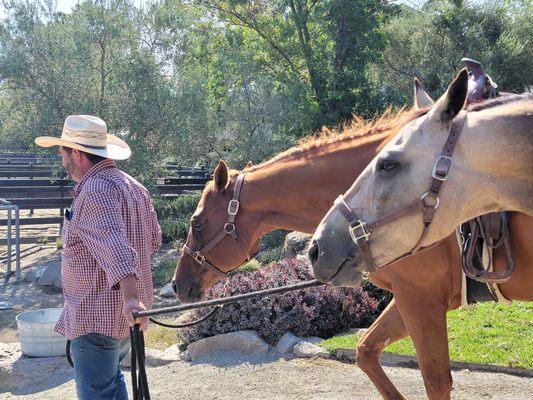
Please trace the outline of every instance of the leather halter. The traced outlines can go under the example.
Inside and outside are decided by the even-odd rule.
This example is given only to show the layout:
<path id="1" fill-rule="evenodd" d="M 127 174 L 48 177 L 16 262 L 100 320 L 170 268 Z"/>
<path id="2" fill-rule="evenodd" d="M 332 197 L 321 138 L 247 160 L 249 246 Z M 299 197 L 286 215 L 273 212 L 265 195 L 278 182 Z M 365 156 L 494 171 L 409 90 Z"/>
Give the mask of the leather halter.
<path id="1" fill-rule="evenodd" d="M 186 245 L 183 246 L 183 252 L 192 257 L 198 264 L 207 269 L 222 277 L 227 277 L 229 274 L 224 272 L 206 260 L 206 254 L 222 241 L 227 235 L 231 236 L 241 247 L 248 261 L 250 260 L 250 256 L 239 241 L 235 224 L 235 220 L 240 207 L 239 199 L 245 175 L 241 173 L 237 178 L 233 195 L 232 200 L 229 202 L 227 211 L 228 215 L 227 221 L 222 228 L 202 249 L 195 251 L 190 248 Z"/>
<path id="2" fill-rule="evenodd" d="M 348 222 L 350 235 L 361 251 L 361 254 L 369 272 L 372 272 L 389 264 L 414 253 L 419 250 L 429 231 L 429 227 L 440 204 L 439 193 L 442 183 L 447 180 L 452 164 L 452 157 L 455 146 L 460 136 L 466 117 L 466 111 L 462 110 L 450 124 L 449 135 L 441 153 L 434 164 L 432 172 L 432 179 L 429 190 L 422 194 L 420 198 L 371 222 L 365 222 L 358 218 L 346 202 L 343 195 L 339 196 L 335 201 L 335 205 Z M 383 226 L 414 213 L 421 211 L 424 228 L 419 240 L 409 252 L 380 267 L 376 266 L 369 244 L 369 237 L 375 229 Z"/>

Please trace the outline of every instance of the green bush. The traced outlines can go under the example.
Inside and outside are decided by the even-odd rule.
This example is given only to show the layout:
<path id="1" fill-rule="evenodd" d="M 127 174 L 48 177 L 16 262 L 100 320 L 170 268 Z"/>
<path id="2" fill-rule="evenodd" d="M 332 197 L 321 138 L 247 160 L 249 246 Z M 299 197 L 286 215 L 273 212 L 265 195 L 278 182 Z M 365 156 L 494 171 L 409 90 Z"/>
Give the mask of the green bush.
<path id="1" fill-rule="evenodd" d="M 262 250 L 274 248 L 283 246 L 285 238 L 290 231 L 286 230 L 279 229 L 268 233 L 261 238 L 261 248 Z"/>
<path id="2" fill-rule="evenodd" d="M 256 257 L 257 261 L 263 265 L 267 265 L 277 261 L 281 260 L 283 248 L 282 246 L 278 246 L 280 247 L 268 248 L 266 249 L 261 251 Z"/>
<path id="3" fill-rule="evenodd" d="M 163 285 L 171 281 L 173 277 L 177 262 L 177 259 L 173 257 L 168 257 L 163 260 L 157 265 L 153 271 L 153 281 L 155 285 Z"/>
<path id="4" fill-rule="evenodd" d="M 160 198 L 155 198 L 153 204 L 158 216 L 159 222 L 162 230 L 163 242 L 168 243 L 176 241 L 184 241 L 187 236 L 191 217 L 195 210 L 200 199 L 200 194 L 180 196 L 172 199 Z"/>

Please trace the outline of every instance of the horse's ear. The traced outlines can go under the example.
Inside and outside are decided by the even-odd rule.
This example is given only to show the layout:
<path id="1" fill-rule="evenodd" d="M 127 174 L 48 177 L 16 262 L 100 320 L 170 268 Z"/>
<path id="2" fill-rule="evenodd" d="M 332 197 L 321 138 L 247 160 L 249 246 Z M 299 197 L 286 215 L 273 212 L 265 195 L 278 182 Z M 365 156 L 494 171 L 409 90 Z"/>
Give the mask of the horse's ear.
<path id="1" fill-rule="evenodd" d="M 414 81 L 414 106 L 416 110 L 435 104 L 433 100 L 427 93 L 424 89 L 420 81 L 415 76 Z"/>
<path id="2" fill-rule="evenodd" d="M 244 169 L 248 169 L 252 167 L 253 165 L 252 161 L 248 161 L 248 162 L 245 167 Z"/>
<path id="3" fill-rule="evenodd" d="M 215 185 L 214 186 L 215 190 L 221 193 L 226 189 L 228 182 L 228 168 L 225 162 L 221 158 L 218 164 L 214 171 L 214 181 Z"/>
<path id="4" fill-rule="evenodd" d="M 464 107 L 468 91 L 468 76 L 467 69 L 463 68 L 447 89 L 446 93 L 438 100 L 434 109 L 434 116 L 442 121 L 442 122 L 447 123 L 453 119 Z"/>

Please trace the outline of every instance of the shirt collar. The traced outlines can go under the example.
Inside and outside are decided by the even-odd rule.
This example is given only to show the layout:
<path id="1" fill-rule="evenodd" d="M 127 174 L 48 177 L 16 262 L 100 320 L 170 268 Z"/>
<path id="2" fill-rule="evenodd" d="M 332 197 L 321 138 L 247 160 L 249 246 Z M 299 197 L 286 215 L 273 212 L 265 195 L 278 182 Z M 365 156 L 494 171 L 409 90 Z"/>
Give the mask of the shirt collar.
<path id="1" fill-rule="evenodd" d="M 81 189 L 87 180 L 101 171 L 106 169 L 117 168 L 115 162 L 110 159 L 106 159 L 97 163 L 90 168 L 83 177 L 77 185 L 73 188 L 72 193 L 72 197 L 75 198 L 79 193 Z"/>

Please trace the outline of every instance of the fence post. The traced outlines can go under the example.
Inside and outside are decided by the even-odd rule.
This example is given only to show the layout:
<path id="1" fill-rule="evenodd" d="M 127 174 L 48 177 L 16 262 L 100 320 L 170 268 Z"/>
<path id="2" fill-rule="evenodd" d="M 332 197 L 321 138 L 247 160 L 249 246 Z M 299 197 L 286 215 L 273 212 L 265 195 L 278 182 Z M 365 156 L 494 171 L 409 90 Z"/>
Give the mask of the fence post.
<path id="1" fill-rule="evenodd" d="M 7 252 L 6 256 L 7 266 L 7 270 L 5 278 L 6 283 L 12 274 L 11 263 L 12 265 L 12 212 L 15 211 L 15 245 L 16 267 L 16 279 L 19 280 L 21 275 L 20 266 L 20 239 L 19 216 L 19 207 L 4 199 L 0 198 L 0 210 L 7 210 Z"/>

